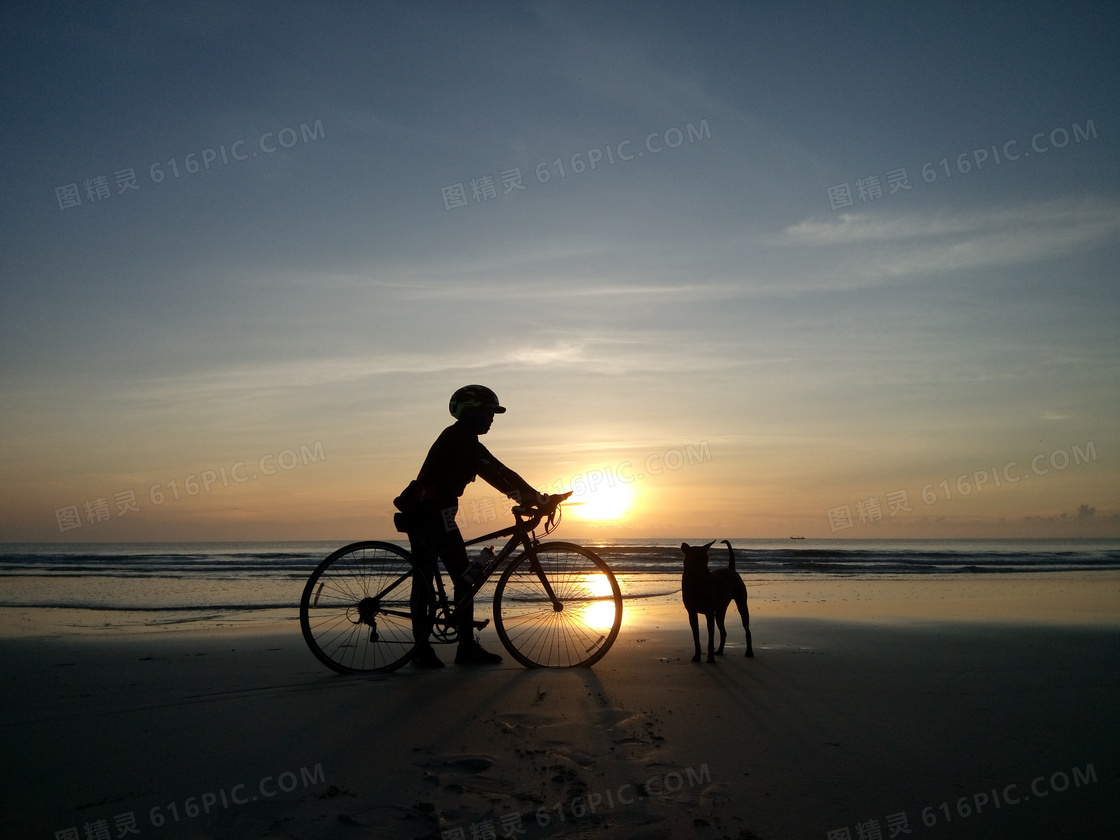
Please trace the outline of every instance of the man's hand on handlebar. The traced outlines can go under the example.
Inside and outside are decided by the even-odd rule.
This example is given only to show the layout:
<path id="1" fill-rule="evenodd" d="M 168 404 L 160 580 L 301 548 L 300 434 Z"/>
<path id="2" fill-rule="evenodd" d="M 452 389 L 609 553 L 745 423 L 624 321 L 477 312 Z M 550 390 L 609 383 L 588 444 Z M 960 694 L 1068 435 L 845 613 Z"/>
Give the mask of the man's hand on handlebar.
<path id="1" fill-rule="evenodd" d="M 525 516 L 552 514 L 560 504 L 571 496 L 572 492 L 567 493 L 551 495 L 538 493 L 535 500 L 517 505 L 512 508 L 514 513 Z"/>
<path id="2" fill-rule="evenodd" d="M 545 494 L 539 494 L 541 500 L 538 504 L 537 507 L 543 510 L 554 510 L 564 501 L 568 499 L 573 493 L 569 492 L 567 493 L 551 495 Z"/>

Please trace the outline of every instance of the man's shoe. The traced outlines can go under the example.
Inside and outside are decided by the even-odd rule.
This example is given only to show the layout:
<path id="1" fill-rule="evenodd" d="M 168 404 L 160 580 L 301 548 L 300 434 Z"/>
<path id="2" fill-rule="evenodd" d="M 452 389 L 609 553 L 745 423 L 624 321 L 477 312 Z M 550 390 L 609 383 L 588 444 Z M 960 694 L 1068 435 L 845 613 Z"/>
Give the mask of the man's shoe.
<path id="1" fill-rule="evenodd" d="M 486 651 L 481 646 L 477 640 L 467 643 L 463 643 L 458 646 L 455 662 L 461 665 L 488 665 L 501 663 L 503 659 L 500 655 Z"/>
<path id="2" fill-rule="evenodd" d="M 438 669 L 444 667 L 444 663 L 439 658 L 432 647 L 429 644 L 419 648 L 410 663 L 416 667 L 430 669 Z"/>

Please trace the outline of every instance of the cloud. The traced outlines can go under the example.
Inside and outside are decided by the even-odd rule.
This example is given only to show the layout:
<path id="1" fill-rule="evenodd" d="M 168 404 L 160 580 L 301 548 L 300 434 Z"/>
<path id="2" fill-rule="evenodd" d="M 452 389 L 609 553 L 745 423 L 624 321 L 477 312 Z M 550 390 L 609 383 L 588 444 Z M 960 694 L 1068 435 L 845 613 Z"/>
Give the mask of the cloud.
<path id="1" fill-rule="evenodd" d="M 558 282 L 527 281 L 514 288 L 502 283 L 478 284 L 438 285 L 418 283 L 386 283 L 380 285 L 401 290 L 399 299 L 432 300 L 436 299 L 453 300 L 458 299 L 474 301 L 489 300 L 499 301 L 518 300 L 572 300 L 580 298 L 597 298 L 639 296 L 646 297 L 655 295 L 665 297 L 708 294 L 713 290 L 701 286 L 685 285 L 671 286 L 627 285 L 623 283 L 596 283 L 581 285 Z"/>
<path id="2" fill-rule="evenodd" d="M 547 365 L 569 365 L 582 363 L 586 361 L 583 345 L 565 342 L 561 342 L 551 347 L 524 347 L 506 352 L 506 358 L 515 363 L 538 366 Z"/>
<path id="3" fill-rule="evenodd" d="M 882 213 L 842 214 L 833 218 L 808 220 L 786 227 L 771 243 L 781 246 L 816 249 L 841 249 L 839 255 L 830 255 L 830 274 L 843 273 L 866 282 L 921 273 L 957 271 L 983 267 L 1021 265 L 1064 256 L 1100 243 L 1120 232 L 1120 206 L 1111 202 L 1091 200 L 1078 203 L 1066 201 L 1039 203 L 1009 209 L 1001 208 L 955 213 L 907 213 L 888 216 Z"/>
<path id="4" fill-rule="evenodd" d="M 788 243 L 813 245 L 850 244 L 869 241 L 891 241 L 925 239 L 962 235 L 981 236 L 1011 231 L 1033 234 L 1039 230 L 1057 229 L 1076 244 L 1120 230 L 1120 207 L 1108 202 L 1090 200 L 1075 204 L 1068 202 L 1037 203 L 1010 209 L 987 209 L 954 214 L 933 214 L 911 213 L 888 217 L 882 214 L 844 214 L 825 220 L 809 220 L 788 227 L 782 232 Z"/>
<path id="5" fill-rule="evenodd" d="M 667 341 L 665 334 L 636 332 L 624 337 L 591 333 L 544 337 L 511 344 L 505 341 L 478 347 L 468 354 L 459 349 L 434 352 L 383 353 L 198 369 L 190 372 L 101 383 L 103 399 L 111 402 L 156 403 L 176 403 L 206 399 L 238 399 L 290 391 L 295 389 L 360 381 L 367 378 L 398 374 L 424 376 L 456 371 L 511 372 L 530 366 L 587 375 L 615 375 L 638 372 L 667 373 L 704 372 L 778 363 L 789 359 L 740 357 L 715 344 L 692 345 L 688 354 L 680 353 L 681 342 Z"/>

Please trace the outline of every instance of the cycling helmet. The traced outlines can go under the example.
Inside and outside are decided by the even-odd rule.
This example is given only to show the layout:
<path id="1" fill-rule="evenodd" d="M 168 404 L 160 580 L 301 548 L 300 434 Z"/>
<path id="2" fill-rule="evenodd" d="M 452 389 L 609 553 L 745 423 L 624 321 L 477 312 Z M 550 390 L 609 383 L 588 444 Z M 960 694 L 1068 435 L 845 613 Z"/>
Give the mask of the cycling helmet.
<path id="1" fill-rule="evenodd" d="M 461 418 L 463 413 L 466 409 L 479 407 L 492 410 L 496 413 L 503 413 L 507 410 L 499 404 L 496 394 L 489 388 L 479 385 L 468 385 L 456 390 L 450 399 L 449 408 L 451 415 L 457 419 Z"/>

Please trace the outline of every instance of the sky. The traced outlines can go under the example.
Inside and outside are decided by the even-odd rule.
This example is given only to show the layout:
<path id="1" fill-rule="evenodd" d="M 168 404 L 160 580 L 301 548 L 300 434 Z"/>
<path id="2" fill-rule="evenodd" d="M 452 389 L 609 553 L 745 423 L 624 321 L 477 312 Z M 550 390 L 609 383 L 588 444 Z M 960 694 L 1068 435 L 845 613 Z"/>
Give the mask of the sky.
<path id="1" fill-rule="evenodd" d="M 1120 9 L 1109 3 L 448 3 L 5 3 L 0 14 L 3 193 L 0 209 L 0 541 L 71 542 L 394 538 L 391 503 L 450 419 L 446 401 L 460 385 L 487 384 L 507 408 L 484 441 L 497 458 L 548 492 L 575 490 L 563 536 L 841 539 L 1120 536 L 1120 52 Z M 504 525 L 506 500 L 480 480 L 462 498 L 462 528 L 472 536 Z"/>

